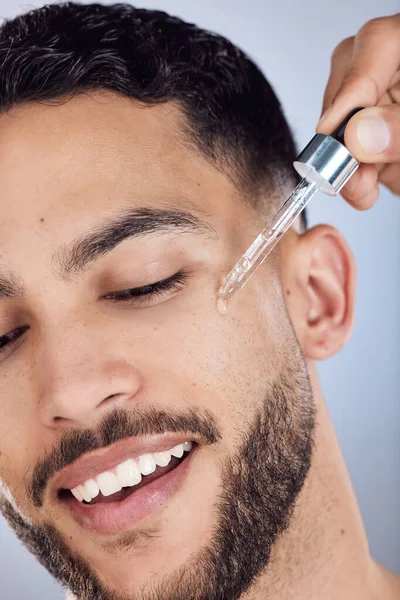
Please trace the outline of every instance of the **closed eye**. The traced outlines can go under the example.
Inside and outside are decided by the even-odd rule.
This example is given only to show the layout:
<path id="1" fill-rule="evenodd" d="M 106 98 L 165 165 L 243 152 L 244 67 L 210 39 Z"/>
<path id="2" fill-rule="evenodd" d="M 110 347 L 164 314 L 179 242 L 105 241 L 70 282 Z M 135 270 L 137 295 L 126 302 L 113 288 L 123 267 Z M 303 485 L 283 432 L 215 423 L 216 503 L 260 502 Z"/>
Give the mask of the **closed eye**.
<path id="1" fill-rule="evenodd" d="M 188 278 L 188 274 L 183 271 L 179 271 L 167 279 L 143 286 L 124 290 L 105 295 L 104 298 L 115 302 L 122 302 L 140 305 L 148 304 L 153 298 L 165 295 L 180 290 L 186 282 Z"/>
<path id="2" fill-rule="evenodd" d="M 151 284 L 135 288 L 128 289 L 110 294 L 104 297 L 114 302 L 122 302 L 142 306 L 150 303 L 153 298 L 158 297 L 172 293 L 181 289 L 187 281 L 189 274 L 183 271 L 180 271 L 168 278 Z M 4 335 L 0 336 L 0 357 L 3 359 L 6 354 L 15 346 L 23 335 L 29 328 L 27 325 L 16 329 Z"/>
<path id="3" fill-rule="evenodd" d="M 0 355 L 2 356 L 6 354 L 12 346 L 16 344 L 19 339 L 29 328 L 28 326 L 23 326 L 12 331 L 0 337 Z"/>

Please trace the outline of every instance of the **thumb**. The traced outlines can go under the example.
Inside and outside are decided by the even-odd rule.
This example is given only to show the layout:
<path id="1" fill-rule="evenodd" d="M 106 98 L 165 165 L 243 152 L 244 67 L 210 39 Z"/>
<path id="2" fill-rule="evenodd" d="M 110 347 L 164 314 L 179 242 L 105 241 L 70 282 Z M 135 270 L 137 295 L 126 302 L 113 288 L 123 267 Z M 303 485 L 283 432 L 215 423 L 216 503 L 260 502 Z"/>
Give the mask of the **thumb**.
<path id="1" fill-rule="evenodd" d="M 400 160 L 400 105 L 391 104 L 383 106 L 367 108 L 357 113 L 349 122 L 345 131 L 345 145 L 357 160 L 364 163 L 388 163 L 395 162 Z"/>

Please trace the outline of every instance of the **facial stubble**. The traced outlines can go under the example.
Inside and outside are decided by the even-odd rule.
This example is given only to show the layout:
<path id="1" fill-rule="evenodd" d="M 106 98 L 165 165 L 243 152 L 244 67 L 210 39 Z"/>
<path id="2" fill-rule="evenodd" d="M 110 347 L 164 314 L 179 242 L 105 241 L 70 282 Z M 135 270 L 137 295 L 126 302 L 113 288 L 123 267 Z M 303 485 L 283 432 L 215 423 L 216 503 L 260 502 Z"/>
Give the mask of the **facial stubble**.
<path id="1" fill-rule="evenodd" d="M 22 542 L 57 581 L 67 588 L 80 600 L 213 600 L 237 600 L 254 585 L 267 568 L 273 545 L 280 535 L 288 528 L 291 516 L 311 463 L 315 417 L 312 390 L 304 360 L 297 347 L 296 356 L 274 384 L 267 383 L 262 404 L 253 417 L 251 424 L 243 433 L 238 451 L 222 462 L 221 473 L 221 492 L 216 500 L 215 525 L 211 542 L 191 556 L 187 561 L 161 581 L 149 584 L 143 589 L 130 593 L 120 590 L 109 590 L 95 574 L 88 561 L 70 549 L 65 539 L 52 524 L 34 526 L 25 520 L 7 499 L 0 499 L 0 509 Z M 119 434 L 123 437 L 123 413 L 120 412 Z M 198 430 L 204 423 L 194 423 L 196 417 L 193 413 L 193 429 Z"/>

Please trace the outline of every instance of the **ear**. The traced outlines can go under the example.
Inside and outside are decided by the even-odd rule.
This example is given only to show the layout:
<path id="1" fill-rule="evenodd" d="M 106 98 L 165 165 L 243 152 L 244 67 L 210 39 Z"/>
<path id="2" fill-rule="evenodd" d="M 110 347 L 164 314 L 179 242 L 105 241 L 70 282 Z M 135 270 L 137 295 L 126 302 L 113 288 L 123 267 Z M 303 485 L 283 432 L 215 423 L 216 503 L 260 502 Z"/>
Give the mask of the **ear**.
<path id="1" fill-rule="evenodd" d="M 322 360 L 331 356 L 340 350 L 347 342 L 352 332 L 354 317 L 356 268 L 353 254 L 341 234 L 330 226 L 320 225 L 299 236 L 293 236 L 282 253 L 281 274 L 288 312 L 304 355 L 309 359 Z"/>

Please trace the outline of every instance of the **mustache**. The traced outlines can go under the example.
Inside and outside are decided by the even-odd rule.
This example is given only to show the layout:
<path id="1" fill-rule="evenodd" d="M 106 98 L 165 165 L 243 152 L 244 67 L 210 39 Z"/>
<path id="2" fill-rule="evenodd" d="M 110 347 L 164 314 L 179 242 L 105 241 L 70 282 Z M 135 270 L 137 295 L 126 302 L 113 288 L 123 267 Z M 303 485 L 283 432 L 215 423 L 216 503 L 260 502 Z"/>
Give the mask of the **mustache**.
<path id="1" fill-rule="evenodd" d="M 195 410 L 190 408 L 173 413 L 155 409 L 129 411 L 122 408 L 118 408 L 104 416 L 97 429 L 76 429 L 65 432 L 60 439 L 53 446 L 47 456 L 40 460 L 34 468 L 30 482 L 26 482 L 27 495 L 35 507 L 40 509 L 43 505 L 44 495 L 49 481 L 61 470 L 88 452 L 104 448 L 116 442 L 129 438 L 142 435 L 154 435 L 168 433 L 188 434 L 200 439 L 206 446 L 218 442 L 222 439 L 221 429 L 217 419 L 209 410 L 199 408 Z"/>

